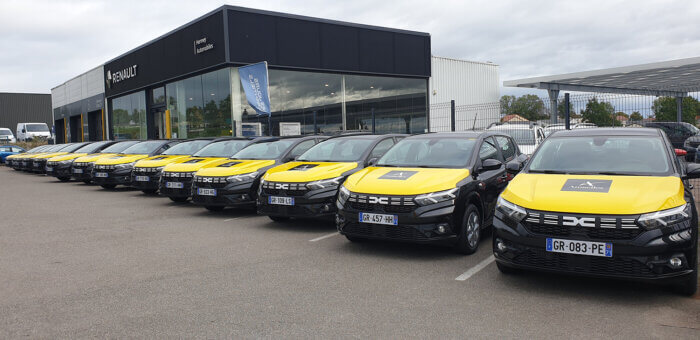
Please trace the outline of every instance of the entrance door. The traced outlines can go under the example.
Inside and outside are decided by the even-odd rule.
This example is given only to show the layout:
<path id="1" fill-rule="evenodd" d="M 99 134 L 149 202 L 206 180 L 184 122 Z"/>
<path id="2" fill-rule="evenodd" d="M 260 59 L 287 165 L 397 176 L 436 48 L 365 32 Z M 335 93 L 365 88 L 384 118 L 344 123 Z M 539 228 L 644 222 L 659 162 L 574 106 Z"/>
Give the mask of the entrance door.
<path id="1" fill-rule="evenodd" d="M 149 139 L 163 139 L 167 138 L 166 133 L 165 107 L 160 107 L 152 108 L 149 115 L 148 120 L 149 125 L 148 134 Z"/>
<path id="2" fill-rule="evenodd" d="M 75 116 L 71 116 L 69 121 L 70 137 L 70 141 L 73 142 L 81 142 L 82 140 L 81 117 L 81 115 L 77 115 Z"/>
<path id="3" fill-rule="evenodd" d="M 54 122 L 54 126 L 55 142 L 56 144 L 60 144 L 65 143 L 65 118 L 57 120 Z"/>
<path id="4" fill-rule="evenodd" d="M 88 112 L 88 136 L 90 141 L 99 141 L 104 140 L 102 122 L 102 113 L 101 109 L 96 111 Z"/>

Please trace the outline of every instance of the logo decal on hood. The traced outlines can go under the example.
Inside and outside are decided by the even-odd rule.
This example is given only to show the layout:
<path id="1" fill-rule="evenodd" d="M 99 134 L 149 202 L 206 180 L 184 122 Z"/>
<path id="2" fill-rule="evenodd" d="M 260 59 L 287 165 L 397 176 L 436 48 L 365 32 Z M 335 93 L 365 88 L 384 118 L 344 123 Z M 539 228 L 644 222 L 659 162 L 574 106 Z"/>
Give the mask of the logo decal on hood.
<path id="1" fill-rule="evenodd" d="M 166 156 L 159 156 L 161 157 L 157 157 L 150 159 L 153 160 L 161 160 L 169 158 Z"/>
<path id="2" fill-rule="evenodd" d="M 116 156 L 109 158 L 110 159 L 119 159 L 124 157 L 126 156 Z"/>
<path id="3" fill-rule="evenodd" d="M 609 192 L 612 180 L 600 180 L 578 179 L 568 179 L 565 183 L 561 190 L 562 191 L 589 192 L 596 192 L 605 193 Z"/>
<path id="4" fill-rule="evenodd" d="M 307 170 L 315 167 L 319 165 L 317 164 L 301 164 L 289 169 L 289 171 L 305 171 Z"/>
<path id="5" fill-rule="evenodd" d="M 218 167 L 231 167 L 241 163 L 243 162 L 229 162 L 222 164 L 218 165 Z"/>
<path id="6" fill-rule="evenodd" d="M 204 160 L 200 159 L 192 159 L 184 162 L 182 163 L 184 164 L 189 164 L 198 163 Z"/>
<path id="7" fill-rule="evenodd" d="M 418 172 L 416 171 L 390 171 L 385 174 L 379 177 L 379 179 L 401 180 L 406 180 Z"/>

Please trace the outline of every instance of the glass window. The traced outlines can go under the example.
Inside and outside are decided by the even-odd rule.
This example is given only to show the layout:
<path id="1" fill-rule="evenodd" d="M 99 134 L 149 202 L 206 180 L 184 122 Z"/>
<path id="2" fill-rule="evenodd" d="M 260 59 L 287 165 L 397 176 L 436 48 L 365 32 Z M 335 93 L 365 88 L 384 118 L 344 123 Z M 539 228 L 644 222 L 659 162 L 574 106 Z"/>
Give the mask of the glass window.
<path id="1" fill-rule="evenodd" d="M 10 147 L 0 147 L 0 152 L 12 152 L 12 148 Z"/>
<path id="2" fill-rule="evenodd" d="M 174 146 L 161 154 L 165 155 L 192 155 L 207 145 L 211 143 L 211 140 L 196 140 L 194 141 L 186 141 L 176 144 Z"/>
<path id="3" fill-rule="evenodd" d="M 547 171 L 577 174 L 598 174 L 604 172 L 610 174 L 618 174 L 665 175 L 670 174 L 672 167 L 663 142 L 660 137 L 641 136 L 614 136 L 560 137 L 553 136 L 545 140 L 533 157 L 528 171 L 534 173 Z"/>
<path id="4" fill-rule="evenodd" d="M 298 159 L 300 161 L 323 162 L 354 162 L 359 161 L 362 156 L 372 144 L 374 140 L 365 138 L 333 138 L 320 143 L 311 148 L 306 152 L 301 155 Z"/>
<path id="5" fill-rule="evenodd" d="M 231 157 L 250 143 L 246 140 L 229 140 L 227 141 L 223 141 L 212 143 L 203 148 L 199 151 L 192 156 L 199 157 Z"/>
<path id="6" fill-rule="evenodd" d="M 389 150 L 377 163 L 378 166 L 414 167 L 457 168 L 465 167 L 469 161 L 475 143 L 475 139 L 452 138 L 410 138 L 402 140 Z"/>
<path id="7" fill-rule="evenodd" d="M 308 140 L 303 142 L 302 142 L 295 146 L 293 150 L 290 152 L 289 157 L 291 157 L 295 158 L 299 156 L 308 150 L 315 145 L 315 141 L 313 140 Z"/>
<path id="8" fill-rule="evenodd" d="M 12 150 L 14 152 L 21 152 L 24 150 L 18 147 L 13 147 Z"/>
<path id="9" fill-rule="evenodd" d="M 536 143 L 534 130 L 527 128 L 515 128 L 505 125 L 504 125 L 489 130 L 495 130 L 507 134 L 513 138 L 518 145 L 535 145 Z"/>
<path id="10" fill-rule="evenodd" d="M 0 129 L 0 136 L 12 136 L 12 134 L 11 130 L 7 129 Z"/>
<path id="11" fill-rule="evenodd" d="M 27 132 L 48 132 L 49 130 L 48 126 L 46 124 L 42 123 L 40 124 L 26 124 L 26 126 L 25 128 Z"/>
<path id="12" fill-rule="evenodd" d="M 129 147 L 121 153 L 128 154 L 149 154 L 154 152 L 164 145 L 162 141 L 146 141 L 144 142 L 140 142 Z"/>
<path id="13" fill-rule="evenodd" d="M 100 153 L 120 153 L 129 147 L 137 143 L 140 143 L 137 141 L 126 141 L 122 142 L 119 142 L 112 145 L 102 150 Z"/>
<path id="14" fill-rule="evenodd" d="M 112 116 L 111 114 L 113 135 L 115 140 L 134 139 L 147 139 L 146 120 L 146 101 L 144 92 L 138 92 L 132 94 L 112 99 Z"/>
<path id="15" fill-rule="evenodd" d="M 87 153 L 89 154 L 94 152 L 104 145 L 109 142 L 97 142 L 95 143 L 91 143 L 80 148 L 81 149 L 76 150 L 76 153 Z"/>
<path id="16" fill-rule="evenodd" d="M 493 159 L 498 160 L 498 151 L 494 143 L 492 138 L 485 138 L 480 148 L 479 152 L 479 156 L 482 162 L 488 159 Z"/>
<path id="17" fill-rule="evenodd" d="M 510 161 L 511 160 L 515 157 L 516 151 L 515 145 L 513 143 L 509 138 L 501 136 L 495 136 L 496 140 L 501 150 L 501 152 L 506 162 Z"/>
<path id="18" fill-rule="evenodd" d="M 370 157 L 371 158 L 378 158 L 380 157 L 390 149 L 394 144 L 393 138 L 388 138 L 378 143 L 372 151 Z"/>
<path id="19" fill-rule="evenodd" d="M 294 142 L 294 140 L 285 139 L 271 142 L 259 143 L 253 144 L 243 149 L 239 152 L 235 154 L 232 158 L 237 159 L 275 159 L 281 156 Z"/>
<path id="20" fill-rule="evenodd" d="M 153 104 L 165 104 L 165 88 L 163 87 L 159 87 L 151 90 L 151 96 Z"/>

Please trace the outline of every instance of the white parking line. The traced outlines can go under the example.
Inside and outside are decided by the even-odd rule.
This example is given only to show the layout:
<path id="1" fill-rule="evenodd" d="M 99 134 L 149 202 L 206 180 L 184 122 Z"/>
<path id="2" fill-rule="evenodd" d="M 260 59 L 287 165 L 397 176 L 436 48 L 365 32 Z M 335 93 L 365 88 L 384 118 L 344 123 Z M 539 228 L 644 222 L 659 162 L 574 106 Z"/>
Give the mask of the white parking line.
<path id="1" fill-rule="evenodd" d="M 464 281 L 468 279 L 486 267 L 490 264 L 495 261 L 495 259 L 494 255 L 492 255 L 487 258 L 465 272 L 456 278 L 455 280 L 460 281 Z"/>
<path id="2" fill-rule="evenodd" d="M 243 217 L 238 217 L 226 219 L 225 218 L 224 222 L 227 222 L 240 219 L 252 218 L 249 216 L 241 216 Z"/>
<path id="3" fill-rule="evenodd" d="M 340 234 L 337 232 L 335 232 L 333 233 L 319 237 L 309 240 L 309 242 L 315 242 L 328 238 L 338 235 Z"/>

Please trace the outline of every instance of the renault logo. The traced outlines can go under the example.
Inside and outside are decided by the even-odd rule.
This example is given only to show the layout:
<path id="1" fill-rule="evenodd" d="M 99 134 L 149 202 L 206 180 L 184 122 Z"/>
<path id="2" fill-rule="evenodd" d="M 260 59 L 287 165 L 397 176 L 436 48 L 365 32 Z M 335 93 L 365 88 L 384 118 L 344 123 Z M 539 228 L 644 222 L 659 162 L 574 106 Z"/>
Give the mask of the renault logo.
<path id="1" fill-rule="evenodd" d="M 275 189 L 279 189 L 286 190 L 289 188 L 289 184 L 281 183 L 276 183 L 275 185 Z"/>
<path id="2" fill-rule="evenodd" d="M 563 225 L 568 226 L 594 227 L 595 227 L 595 218 L 591 217 L 583 217 L 579 218 L 572 216 L 563 216 Z"/>
<path id="3" fill-rule="evenodd" d="M 368 199 L 368 203 L 373 204 L 388 204 L 389 202 L 389 201 L 388 197 L 376 197 L 370 196 Z"/>

